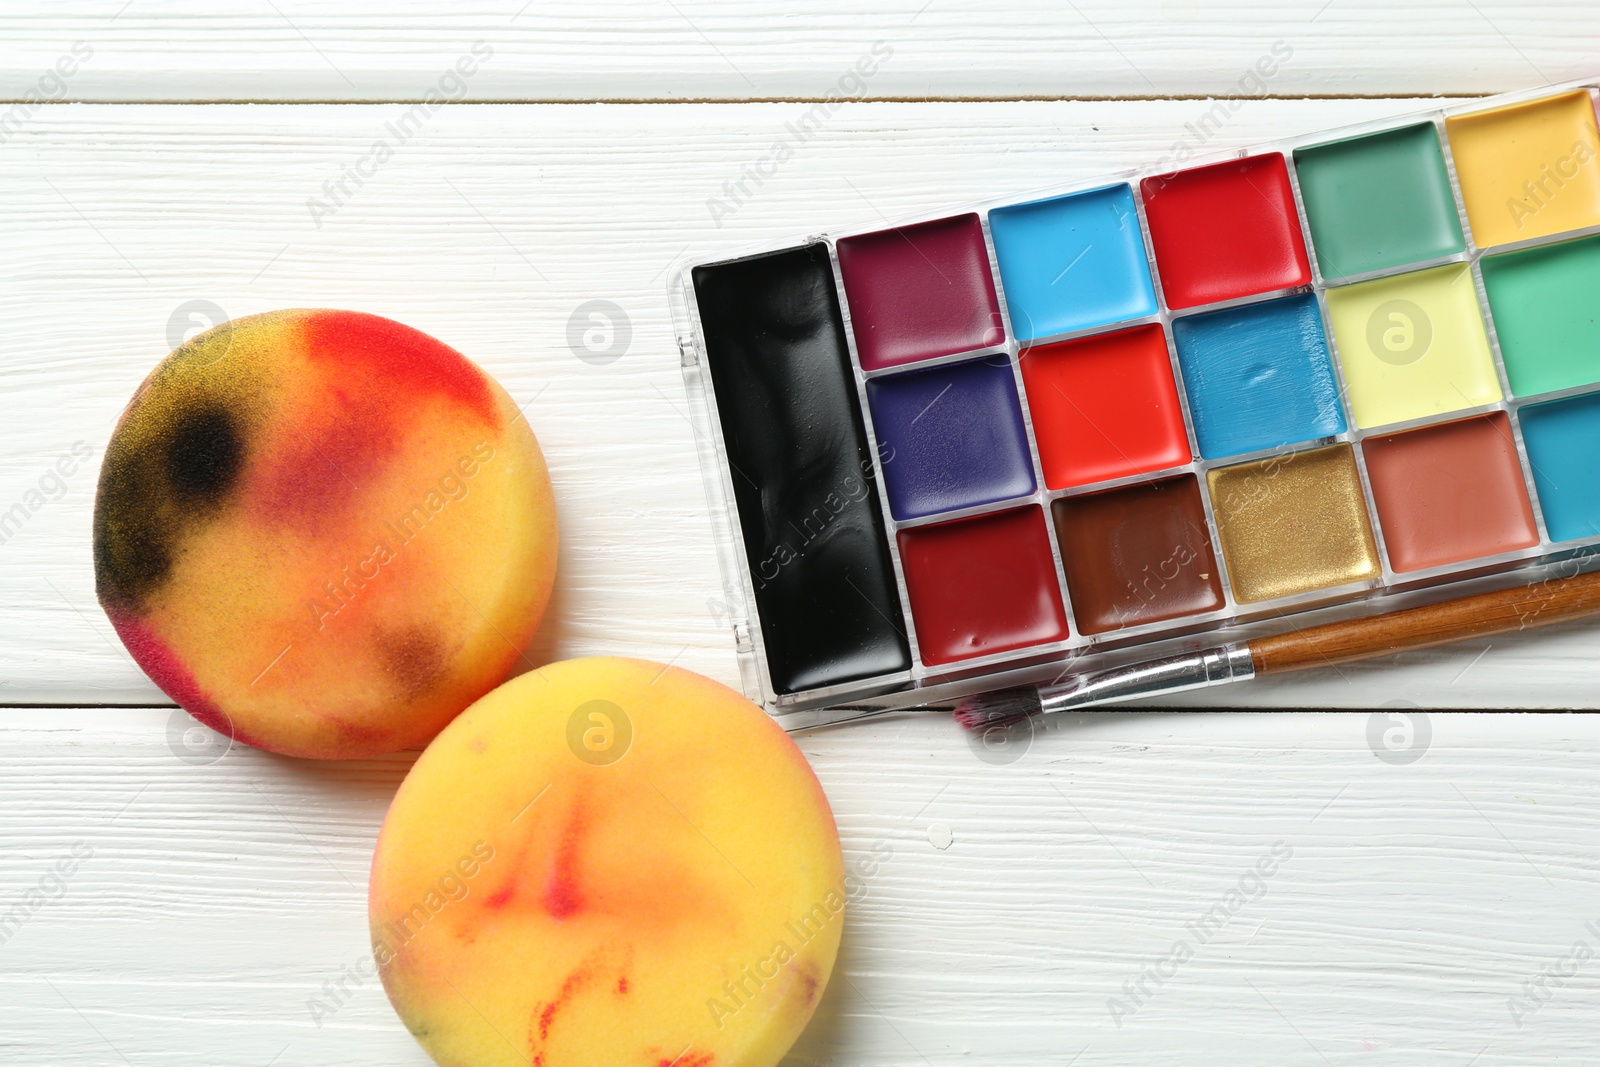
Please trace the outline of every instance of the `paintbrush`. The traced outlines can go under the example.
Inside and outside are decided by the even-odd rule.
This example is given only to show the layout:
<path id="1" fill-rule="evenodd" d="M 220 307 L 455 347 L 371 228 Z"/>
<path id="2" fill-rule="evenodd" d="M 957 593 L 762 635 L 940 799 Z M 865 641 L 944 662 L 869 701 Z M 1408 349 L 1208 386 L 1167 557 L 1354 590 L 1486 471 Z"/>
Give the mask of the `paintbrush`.
<path id="1" fill-rule="evenodd" d="M 1600 572 L 1590 572 L 1416 607 L 1387 614 L 1342 621 L 1115 668 L 1083 673 L 1057 684 L 1001 690 L 968 698 L 956 705 L 955 716 L 960 725 L 973 730 L 1001 729 L 1036 715 L 1093 708 L 1143 697 L 1161 696 L 1264 676 L 1353 662 L 1399 652 L 1521 630 L 1600 614 Z"/>

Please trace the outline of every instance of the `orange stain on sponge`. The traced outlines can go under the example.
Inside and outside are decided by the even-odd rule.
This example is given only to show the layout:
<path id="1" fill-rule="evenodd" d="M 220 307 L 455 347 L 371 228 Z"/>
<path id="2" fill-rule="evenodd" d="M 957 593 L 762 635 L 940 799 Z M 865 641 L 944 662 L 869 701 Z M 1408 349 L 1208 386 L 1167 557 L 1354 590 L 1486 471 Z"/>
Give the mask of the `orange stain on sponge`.
<path id="1" fill-rule="evenodd" d="M 94 511 L 96 593 L 133 658 L 166 693 L 211 728 L 269 751 L 314 758 L 356 758 L 424 744 L 467 706 L 505 678 L 536 629 L 553 586 L 557 549 L 556 510 L 547 470 L 534 435 L 503 388 L 461 354 L 419 331 L 377 316 L 344 311 L 292 310 L 234 320 L 183 343 L 152 372 L 125 411 L 106 450 Z"/>
<path id="2" fill-rule="evenodd" d="M 370 880 L 369 915 L 376 959 L 390 1000 L 419 1043 L 444 1067 L 581 1067 L 602 1064 L 648 1067 L 774 1067 L 812 1016 L 835 962 L 848 894 L 836 826 L 819 783 L 797 747 L 772 720 L 737 692 L 690 672 L 632 659 L 595 658 L 561 662 L 514 679 L 477 702 L 435 739 L 401 785 L 380 834 Z"/>

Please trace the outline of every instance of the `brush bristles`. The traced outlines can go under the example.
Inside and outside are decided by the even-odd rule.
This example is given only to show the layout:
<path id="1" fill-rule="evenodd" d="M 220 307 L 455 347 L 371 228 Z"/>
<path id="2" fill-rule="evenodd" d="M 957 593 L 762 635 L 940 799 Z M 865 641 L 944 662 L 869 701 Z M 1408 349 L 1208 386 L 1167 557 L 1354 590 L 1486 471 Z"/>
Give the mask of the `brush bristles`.
<path id="1" fill-rule="evenodd" d="M 974 696 L 958 704 L 954 713 L 955 720 L 966 730 L 979 731 L 1008 727 L 1039 714 L 1043 710 L 1038 690 L 1033 687 L 1020 687 Z"/>

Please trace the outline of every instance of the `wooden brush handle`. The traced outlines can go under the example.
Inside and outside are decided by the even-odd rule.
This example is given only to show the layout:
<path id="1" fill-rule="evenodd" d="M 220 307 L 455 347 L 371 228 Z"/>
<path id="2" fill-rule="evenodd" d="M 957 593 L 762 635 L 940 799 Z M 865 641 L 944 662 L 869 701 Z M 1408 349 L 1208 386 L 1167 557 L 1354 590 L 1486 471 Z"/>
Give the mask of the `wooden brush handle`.
<path id="1" fill-rule="evenodd" d="M 1407 609 L 1389 614 L 1337 622 L 1249 641 L 1256 674 L 1274 674 L 1351 662 L 1400 651 L 1437 646 L 1469 638 L 1512 632 L 1582 617 L 1600 614 L 1600 571 Z"/>

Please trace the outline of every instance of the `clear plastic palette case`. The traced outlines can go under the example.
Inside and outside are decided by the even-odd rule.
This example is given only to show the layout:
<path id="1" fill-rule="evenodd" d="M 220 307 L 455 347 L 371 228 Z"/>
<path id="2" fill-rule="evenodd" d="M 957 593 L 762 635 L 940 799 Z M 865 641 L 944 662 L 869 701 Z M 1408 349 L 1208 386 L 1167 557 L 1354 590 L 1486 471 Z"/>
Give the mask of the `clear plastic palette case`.
<path id="1" fill-rule="evenodd" d="M 1520 93 L 1186 161 L 1178 172 L 1134 172 L 695 262 L 675 272 L 670 295 L 745 691 L 790 729 L 967 695 L 1589 570 L 1600 543 L 1600 134 L 1594 81 Z"/>

